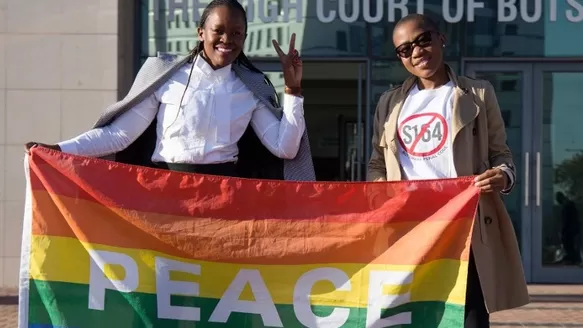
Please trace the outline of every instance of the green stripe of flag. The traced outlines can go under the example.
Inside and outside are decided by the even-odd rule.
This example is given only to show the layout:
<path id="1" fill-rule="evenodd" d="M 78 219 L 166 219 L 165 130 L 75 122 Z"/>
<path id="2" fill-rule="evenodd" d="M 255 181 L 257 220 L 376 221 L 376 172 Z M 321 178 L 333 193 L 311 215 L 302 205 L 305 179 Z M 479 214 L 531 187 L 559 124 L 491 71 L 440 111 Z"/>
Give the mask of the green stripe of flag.
<path id="1" fill-rule="evenodd" d="M 157 319 L 156 300 L 156 295 L 141 293 L 122 293 L 115 291 L 106 290 L 105 311 L 93 310 L 88 308 L 88 294 L 89 290 L 87 285 L 58 282 L 52 282 L 31 280 L 30 289 L 29 325 L 37 325 L 49 324 L 54 326 L 88 328 L 141 328 L 145 327 L 168 328 L 180 328 L 188 326 L 192 326 L 192 322 L 161 319 Z M 460 306 L 438 302 L 412 302 L 384 312 L 383 317 L 390 316 L 401 312 L 412 311 L 412 324 L 406 327 L 432 328 L 437 327 L 463 327 L 464 308 Z M 176 296 L 171 301 L 172 305 L 181 306 L 199 307 L 201 311 L 201 321 L 197 323 L 195 327 L 222 327 L 247 328 L 264 327 L 261 317 L 255 314 L 231 313 L 227 324 L 209 323 L 208 319 L 219 300 L 213 299 Z M 275 305 L 283 323 L 284 327 L 303 327 L 296 318 L 293 307 L 289 305 Z M 352 328 L 365 327 L 366 317 L 366 309 L 360 309 L 352 308 L 347 323 L 343 326 Z M 314 306 L 312 311 L 318 316 L 327 316 L 333 311 L 334 307 L 322 306 Z"/>

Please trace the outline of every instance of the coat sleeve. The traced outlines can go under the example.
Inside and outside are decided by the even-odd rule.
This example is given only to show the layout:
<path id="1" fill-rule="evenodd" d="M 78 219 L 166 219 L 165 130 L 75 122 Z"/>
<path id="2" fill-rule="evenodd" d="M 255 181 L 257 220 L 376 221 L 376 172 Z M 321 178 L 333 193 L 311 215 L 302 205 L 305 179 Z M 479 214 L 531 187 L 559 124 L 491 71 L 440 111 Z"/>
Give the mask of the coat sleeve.
<path id="1" fill-rule="evenodd" d="M 384 132 L 384 124 L 388 113 L 389 93 L 385 92 L 381 97 L 379 101 L 375 112 L 373 124 L 372 145 L 372 151 L 367 170 L 367 181 L 386 181 L 387 171 L 384 154 L 384 150 L 381 144 Z"/>
<path id="2" fill-rule="evenodd" d="M 504 193 L 508 193 L 513 189 L 516 179 L 516 172 L 511 152 L 507 144 L 507 137 L 504 123 L 499 105 L 494 88 L 490 82 L 484 81 L 485 85 L 484 90 L 484 100 L 487 114 L 488 130 L 488 155 L 491 166 L 501 168 L 508 176 L 510 180 L 510 186 L 502 192 Z"/>

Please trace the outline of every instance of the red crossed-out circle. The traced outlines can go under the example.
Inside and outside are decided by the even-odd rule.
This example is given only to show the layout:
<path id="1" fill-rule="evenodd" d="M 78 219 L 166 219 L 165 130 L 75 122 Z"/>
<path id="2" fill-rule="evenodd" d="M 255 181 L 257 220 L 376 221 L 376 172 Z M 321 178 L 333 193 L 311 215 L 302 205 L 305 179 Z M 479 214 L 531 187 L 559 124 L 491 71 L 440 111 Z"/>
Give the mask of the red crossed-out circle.
<path id="1" fill-rule="evenodd" d="M 409 154 L 413 156 L 423 157 L 427 157 L 435 154 L 444 147 L 447 140 L 448 132 L 448 127 L 446 123 L 445 118 L 441 115 L 437 113 L 421 113 L 412 115 L 403 120 L 399 126 L 398 137 L 400 143 L 403 148 Z M 443 131 L 443 135 L 442 139 L 438 145 L 434 148 L 428 151 L 424 152 L 416 152 L 415 149 L 421 140 L 422 137 L 436 119 L 440 121 L 442 126 Z M 428 117 L 429 119 L 428 123 L 423 124 L 421 129 L 418 134 L 413 141 L 410 147 L 407 147 L 401 137 L 401 132 L 404 125 L 414 119 L 421 118 L 424 117 Z"/>

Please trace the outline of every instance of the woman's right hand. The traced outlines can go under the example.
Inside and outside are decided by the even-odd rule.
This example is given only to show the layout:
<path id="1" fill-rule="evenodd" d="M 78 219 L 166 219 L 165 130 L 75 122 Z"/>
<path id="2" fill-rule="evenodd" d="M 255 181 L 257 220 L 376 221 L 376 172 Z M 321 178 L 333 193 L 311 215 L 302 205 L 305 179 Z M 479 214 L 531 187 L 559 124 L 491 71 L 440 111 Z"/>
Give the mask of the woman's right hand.
<path id="1" fill-rule="evenodd" d="M 25 147 L 25 151 L 28 155 L 30 153 L 30 149 L 38 146 L 42 147 L 59 151 L 61 151 L 61 150 L 60 146 L 55 144 L 51 145 L 35 142 L 29 142 L 25 144 L 24 149 Z"/>

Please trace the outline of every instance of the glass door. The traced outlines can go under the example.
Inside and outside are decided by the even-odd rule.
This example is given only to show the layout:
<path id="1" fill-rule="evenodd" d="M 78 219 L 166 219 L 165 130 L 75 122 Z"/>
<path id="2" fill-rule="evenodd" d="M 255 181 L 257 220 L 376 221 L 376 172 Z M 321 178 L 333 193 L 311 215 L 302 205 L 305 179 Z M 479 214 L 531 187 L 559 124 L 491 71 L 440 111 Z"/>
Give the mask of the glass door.
<path id="1" fill-rule="evenodd" d="M 530 281 L 532 270 L 532 227 L 531 222 L 533 203 L 531 182 L 532 142 L 533 120 L 532 106 L 533 102 L 532 79 L 532 66 L 527 64 L 522 65 L 518 64 L 507 65 L 496 63 L 474 63 L 466 65 L 466 76 L 489 81 L 494 87 L 506 128 L 507 142 L 513 155 L 517 173 L 517 179 L 514 191 L 509 195 L 502 197 L 511 218 L 518 240 L 526 275 L 526 279 Z"/>
<path id="2" fill-rule="evenodd" d="M 354 143 L 354 151 L 352 163 L 353 168 L 350 181 L 361 181 L 365 180 L 366 167 L 364 150 L 366 149 L 364 142 L 365 141 L 364 134 L 364 119 L 365 115 L 363 99 L 366 99 L 366 94 L 364 93 L 365 87 L 365 80 L 364 78 L 366 70 L 366 64 L 362 63 L 359 63 L 357 69 L 357 77 L 356 81 L 357 97 L 356 111 L 357 117 L 356 122 L 350 124 L 341 130 L 348 132 L 352 131 Z"/>
<path id="3" fill-rule="evenodd" d="M 533 64 L 534 102 L 534 159 L 535 168 L 533 177 L 534 181 L 533 252 L 534 263 L 533 280 L 542 283 L 583 283 L 583 235 L 582 231 L 583 211 L 583 128 L 583 106 L 581 86 L 583 86 L 583 65 L 571 63 Z"/>
<path id="4" fill-rule="evenodd" d="M 570 63 L 469 63 L 466 67 L 466 75 L 487 80 L 494 85 L 505 122 L 509 145 L 514 155 L 518 173 L 517 188 L 512 195 L 503 197 L 518 235 L 527 281 L 537 283 L 583 283 L 583 232 L 583 135 L 579 126 L 583 121 L 583 104 L 580 100 L 583 81 L 583 65 Z"/>
<path id="5" fill-rule="evenodd" d="M 368 96 L 369 88 L 366 82 L 367 62 L 363 61 L 344 62 L 338 61 L 322 61 L 315 60 L 303 62 L 303 79 L 302 84 L 304 100 L 304 110 L 311 146 L 317 181 L 361 181 L 365 179 L 365 143 L 364 143 L 366 108 L 369 104 Z M 266 74 L 273 84 L 283 100 L 284 80 L 280 61 L 253 60 L 254 65 Z"/>
<path id="6" fill-rule="evenodd" d="M 340 181 L 359 181 L 363 178 L 360 176 L 359 178 L 357 170 L 362 169 L 363 165 L 359 165 L 359 154 L 363 153 L 358 150 L 359 146 L 362 150 L 363 144 L 359 145 L 360 138 L 359 137 L 359 129 L 355 120 L 348 119 L 341 115 L 338 121 L 339 127 L 338 125 L 340 139 L 339 142 L 339 152 L 340 156 L 339 160 L 340 170 Z M 361 122 L 360 131 L 364 128 L 364 123 Z"/>

